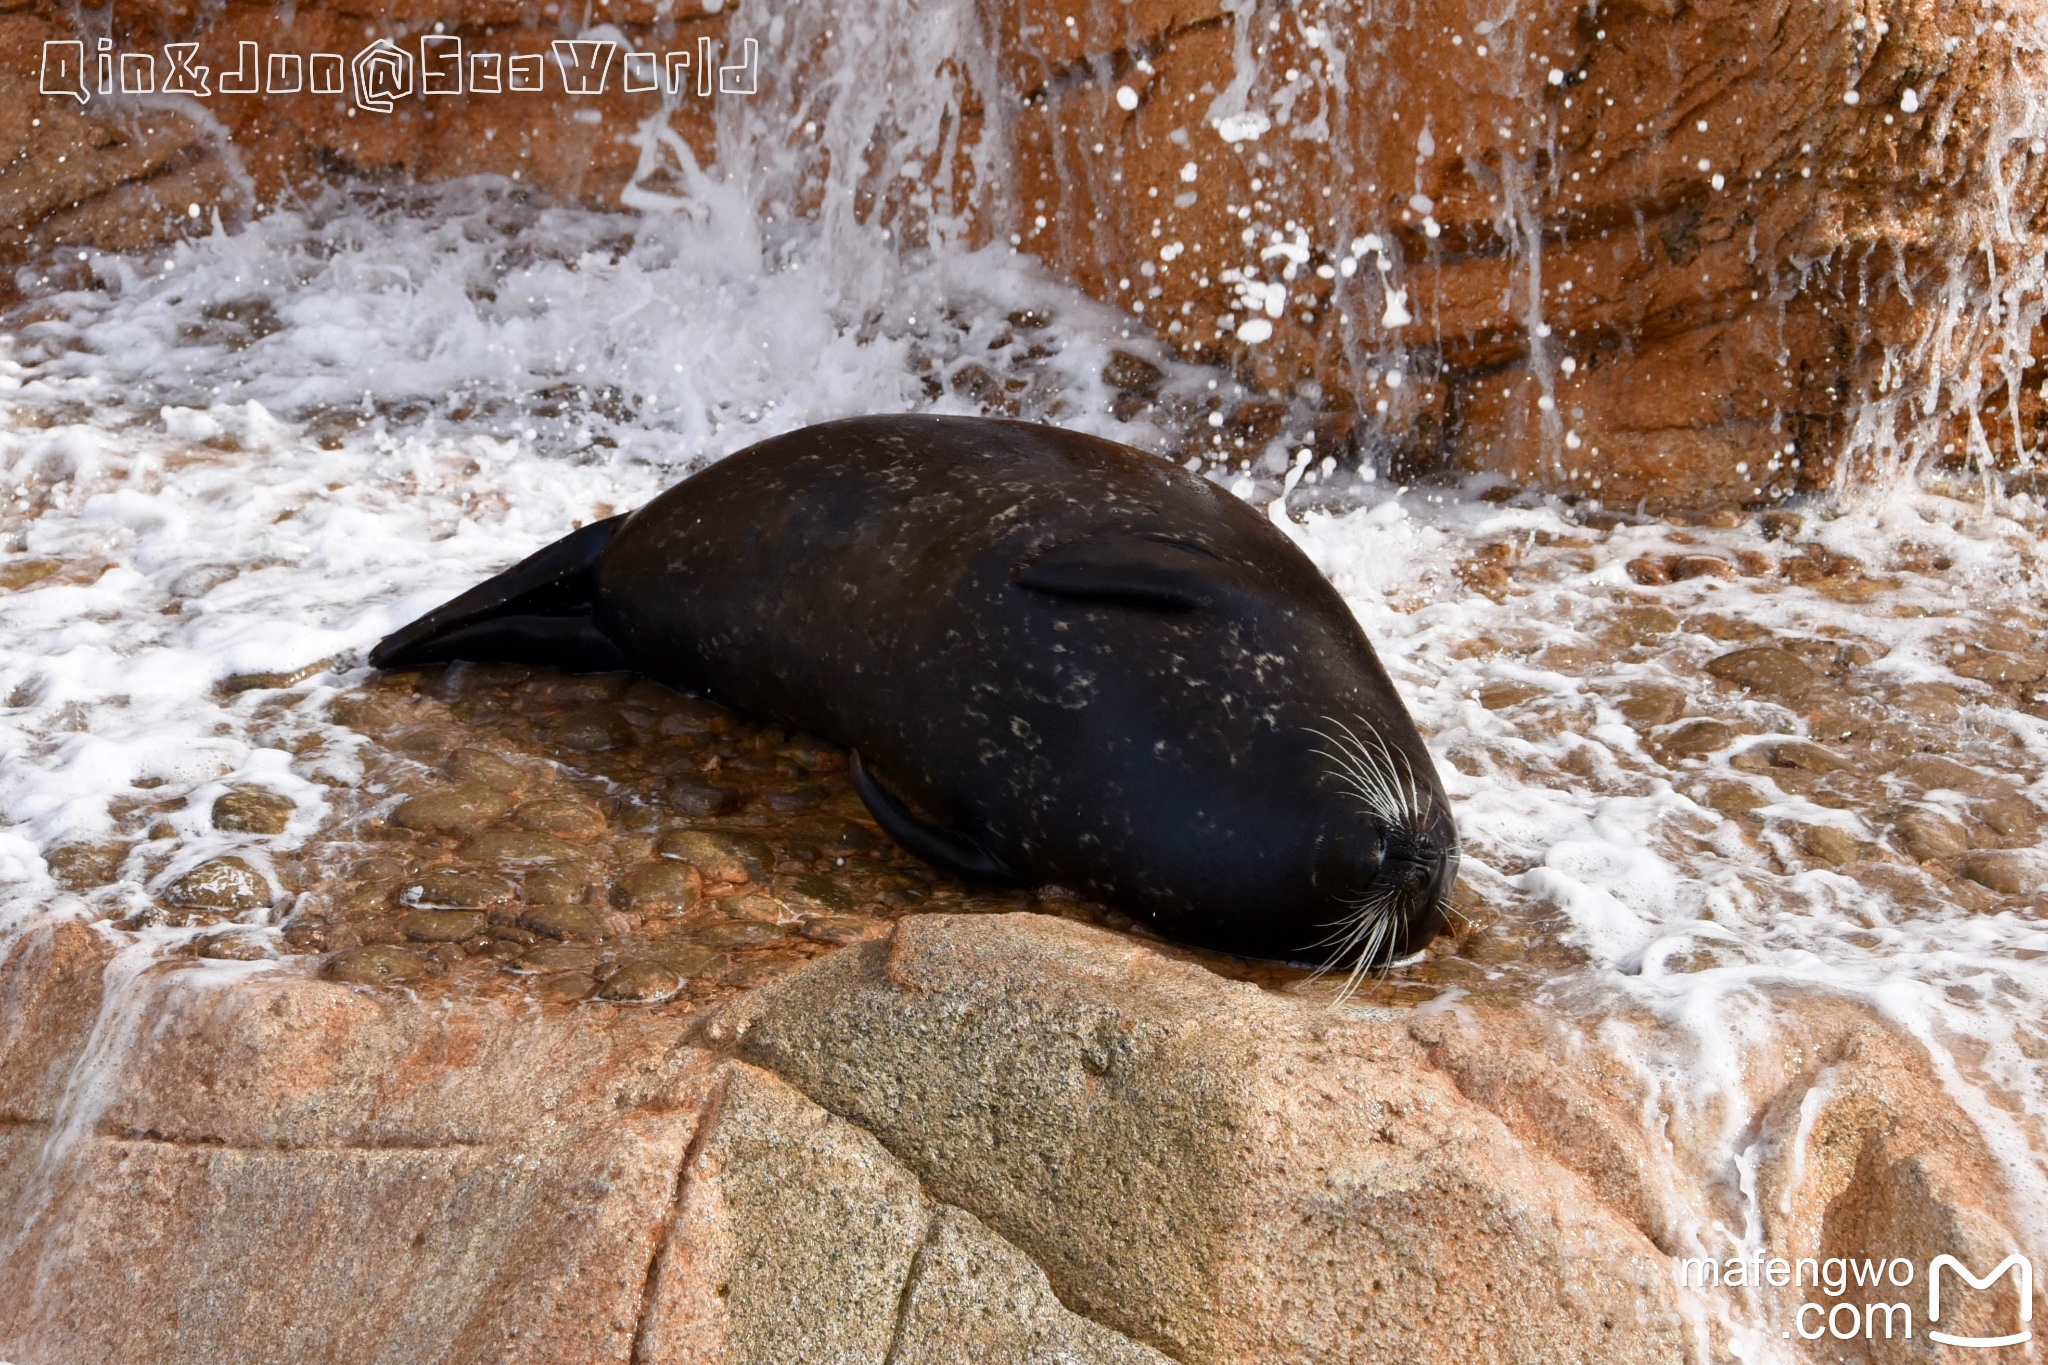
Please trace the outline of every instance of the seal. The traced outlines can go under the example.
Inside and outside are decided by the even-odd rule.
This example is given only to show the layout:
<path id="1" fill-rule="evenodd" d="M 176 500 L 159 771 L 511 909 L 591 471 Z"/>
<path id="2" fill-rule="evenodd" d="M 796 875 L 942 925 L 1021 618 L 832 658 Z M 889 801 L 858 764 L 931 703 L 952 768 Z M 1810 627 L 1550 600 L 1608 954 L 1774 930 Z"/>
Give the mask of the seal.
<path id="1" fill-rule="evenodd" d="M 848 747 L 854 784 L 881 828 L 913 854 L 972 882 L 1060 883 L 1105 899 L 1178 941 L 1240 955 L 1361 970 L 1412 951 L 1442 929 L 1459 853 L 1444 791 L 1423 741 L 1356 619 L 1308 558 L 1263 515 L 1175 463 L 1103 439 L 1031 423 L 905 414 L 839 420 L 774 437 L 709 466 L 632 513 L 586 526 L 382 640 L 370 658 L 381 669 L 408 669 L 463 660 L 532 663 L 581 672 L 625 670 Z"/>

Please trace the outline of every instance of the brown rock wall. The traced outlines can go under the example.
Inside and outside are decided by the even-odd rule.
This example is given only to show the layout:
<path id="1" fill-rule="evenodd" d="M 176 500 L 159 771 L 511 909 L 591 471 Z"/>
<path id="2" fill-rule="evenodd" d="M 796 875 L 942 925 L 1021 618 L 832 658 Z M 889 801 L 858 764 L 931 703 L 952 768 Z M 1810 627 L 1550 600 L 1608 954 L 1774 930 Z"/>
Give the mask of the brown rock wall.
<path id="1" fill-rule="evenodd" d="M 934 132 L 955 160 L 939 197 L 966 204 L 982 237 L 1009 236 L 1092 293 L 1130 308 L 1190 356 L 1222 361 L 1303 408 L 1356 414 L 1366 452 L 1410 470 L 1443 461 L 1626 501 L 1750 501 L 1831 486 L 1846 454 L 1878 472 L 1918 455 L 2010 460 L 2037 439 L 2033 399 L 2016 412 L 2040 307 L 2041 171 L 2025 95 L 2045 74 L 2013 24 L 1915 0 L 1544 6 L 1503 19 L 1461 0 L 1386 15 L 1337 0 L 1286 8 L 1181 0 L 1103 7 L 1038 0 L 972 10 L 991 52 L 962 52 L 954 69 L 993 71 Z M 510 93 L 409 99 L 392 114 L 355 116 L 337 96 L 100 100 L 89 110 L 35 93 L 40 42 L 74 31 L 57 9 L 39 3 L 0 16 L 0 125 L 15 130 L 0 175 L 0 222 L 18 259 L 78 243 L 129 249 L 338 179 L 418 181 L 493 172 L 584 203 L 615 205 L 639 157 L 628 138 L 653 95 L 564 96 Z M 415 47 L 437 23 L 473 51 L 538 52 L 579 30 L 558 7 L 469 1 L 451 9 L 152 5 L 109 11 L 122 48 L 198 39 L 216 69 L 246 40 L 281 49 L 353 52 L 373 34 Z M 915 241 L 932 198 L 917 183 L 849 173 L 795 132 L 692 94 L 677 99 L 669 126 L 705 161 L 721 106 L 750 137 L 781 138 L 800 182 L 775 189 L 776 202 L 806 212 L 835 175 L 863 215 L 891 218 Z M 627 43 L 656 52 L 771 31 L 735 7 L 674 9 L 636 3 L 605 11 Z M 833 63 L 868 60 L 814 23 L 763 62 L 783 111 Z M 980 148 L 995 178 L 976 184 L 972 153 L 990 136 L 1004 145 Z M 1991 309 L 1990 270 L 2013 297 Z"/>

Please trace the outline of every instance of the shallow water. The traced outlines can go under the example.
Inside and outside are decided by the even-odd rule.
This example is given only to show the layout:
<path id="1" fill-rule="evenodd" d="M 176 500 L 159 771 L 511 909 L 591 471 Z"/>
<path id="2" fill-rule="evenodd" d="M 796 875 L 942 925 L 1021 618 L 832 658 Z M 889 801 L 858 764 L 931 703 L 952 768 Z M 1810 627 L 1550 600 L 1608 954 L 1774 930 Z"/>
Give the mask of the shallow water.
<path id="1" fill-rule="evenodd" d="M 1334 580 L 1375 640 L 1440 761 L 1466 847 L 1458 933 L 1359 989 L 1351 1008 L 1454 1010 L 1501 1004 L 1559 1020 L 1630 1077 L 1674 1194 L 1653 1236 L 1670 1253 L 1755 1246 L 1757 1109 L 1744 1075 L 1816 992 L 1863 1002 L 1922 1043 L 2001 1163 L 2027 1247 L 2048 1252 L 2048 968 L 2038 833 L 2048 789 L 2048 663 L 2039 598 L 2041 508 L 1917 489 L 1841 516 L 1774 512 L 1682 525 L 1490 487 L 1410 486 L 1318 456 L 1303 416 L 1249 402 L 1226 377 L 1172 362 L 1126 316 L 1074 296 L 1007 253 L 947 251 L 901 259 L 884 307 L 835 291 L 789 242 L 769 252 L 716 214 L 637 220 L 538 207 L 477 184 L 395 202 L 337 198 L 150 261 L 97 261 L 98 286 L 42 300 L 0 366 L 0 551 L 0 913 L 16 929 L 47 915 L 88 916 L 125 941 L 416 991 L 522 991 L 552 1001 L 692 1010 L 921 911 L 1031 908 L 1117 923 L 1069 896 L 971 894 L 895 851 L 866 820 L 835 752 L 633 680 L 474 667 L 385 679 L 361 664 L 381 634 L 578 524 L 638 504 L 681 474 L 774 432 L 859 410 L 1010 411 L 1116 437 L 1194 464 L 1271 512 Z M 1333 999 L 1338 980 L 1217 961 L 1274 989 Z M 1729 1301 L 1716 1331 L 1758 1360 L 1778 1349 Z"/>

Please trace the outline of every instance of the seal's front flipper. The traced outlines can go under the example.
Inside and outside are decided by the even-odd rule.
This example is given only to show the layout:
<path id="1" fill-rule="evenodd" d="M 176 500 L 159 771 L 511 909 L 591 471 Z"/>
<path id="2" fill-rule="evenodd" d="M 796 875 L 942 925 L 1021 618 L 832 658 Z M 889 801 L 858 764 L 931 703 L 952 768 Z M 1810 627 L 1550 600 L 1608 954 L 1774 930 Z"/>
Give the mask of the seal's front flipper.
<path id="1" fill-rule="evenodd" d="M 884 832 L 913 855 L 967 881 L 1016 885 L 1022 881 L 1010 868 L 967 835 L 930 824 L 913 813 L 907 805 L 881 787 L 868 772 L 857 750 L 849 754 L 850 775 L 858 794 Z"/>
<path id="2" fill-rule="evenodd" d="M 605 672 L 629 668 L 625 654 L 599 629 L 593 617 L 596 601 L 598 560 L 622 516 L 586 525 L 383 639 L 372 652 L 369 662 L 380 669 L 409 669 L 458 661 L 519 663 L 555 667 L 574 672 Z"/>
<path id="3" fill-rule="evenodd" d="M 1206 549 L 1177 540 L 1155 539 L 1137 533 L 1090 538 L 1055 547 L 1018 568 L 1011 575 L 1018 586 L 1048 595 L 1169 612 L 1189 611 L 1209 606 L 1225 591 L 1217 576 L 1225 563 Z"/>

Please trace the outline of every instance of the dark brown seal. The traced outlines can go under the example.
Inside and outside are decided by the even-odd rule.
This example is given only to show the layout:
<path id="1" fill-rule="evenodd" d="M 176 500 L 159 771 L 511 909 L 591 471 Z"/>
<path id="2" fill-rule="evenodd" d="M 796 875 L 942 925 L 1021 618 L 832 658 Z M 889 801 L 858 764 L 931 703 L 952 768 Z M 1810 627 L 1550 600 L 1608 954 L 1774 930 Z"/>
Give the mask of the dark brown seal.
<path id="1" fill-rule="evenodd" d="M 706 468 L 632 514 L 586 527 L 387 638 L 372 656 L 380 668 L 407 668 L 460 660 L 513 660 L 587 671 L 625 669 L 848 746 L 857 787 L 879 823 L 913 853 L 968 879 L 1061 883 L 1107 898 L 1177 940 L 1239 954 L 1355 967 L 1410 951 L 1440 929 L 1459 852 L 1443 791 L 1423 742 L 1350 610 L 1295 544 L 1241 501 L 1169 462 L 1104 440 L 1031 423 L 892 415 L 832 422 L 771 439 Z"/>

